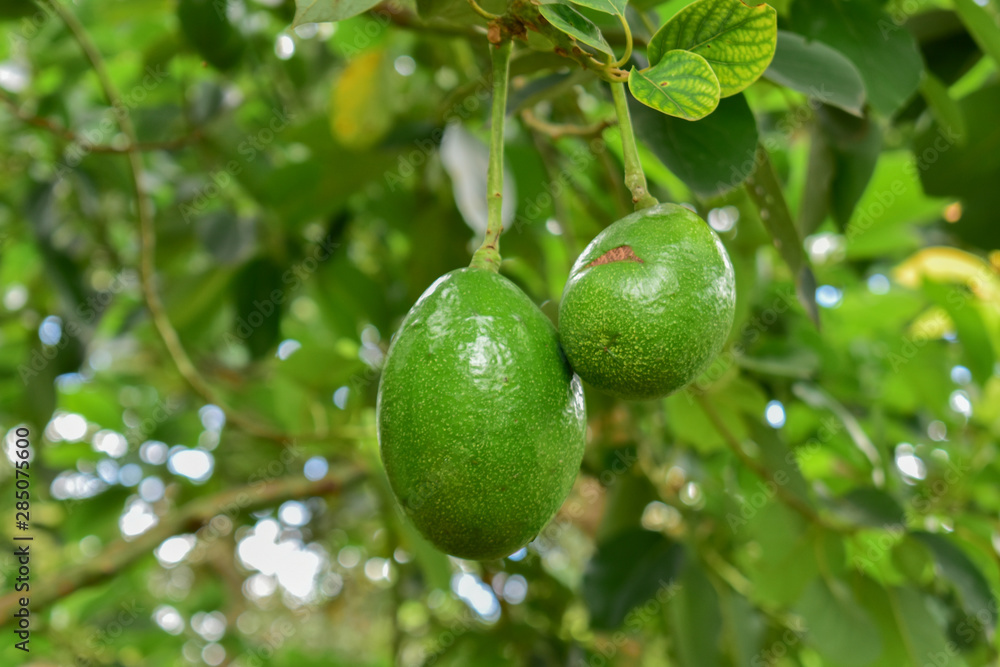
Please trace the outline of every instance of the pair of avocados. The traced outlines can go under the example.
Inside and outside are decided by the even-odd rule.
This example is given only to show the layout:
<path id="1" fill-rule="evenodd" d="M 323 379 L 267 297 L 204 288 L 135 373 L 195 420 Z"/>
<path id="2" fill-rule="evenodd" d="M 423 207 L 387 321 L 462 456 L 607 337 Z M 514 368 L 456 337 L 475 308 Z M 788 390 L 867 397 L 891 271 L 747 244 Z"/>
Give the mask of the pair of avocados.
<path id="1" fill-rule="evenodd" d="M 585 450 L 586 414 L 581 379 L 615 396 L 631 400 L 663 397 L 693 380 L 720 350 L 732 326 L 736 299 L 733 267 L 716 233 L 692 211 L 677 205 L 662 204 L 636 212 L 608 227 L 592 241 L 573 266 L 559 309 L 559 333 L 527 295 L 506 278 L 486 269 L 462 268 L 444 275 L 428 288 L 406 316 L 388 351 L 378 393 L 377 426 L 382 460 L 397 499 L 421 533 L 444 552 L 467 559 L 486 560 L 504 557 L 524 546 L 536 536 L 568 496 Z"/>

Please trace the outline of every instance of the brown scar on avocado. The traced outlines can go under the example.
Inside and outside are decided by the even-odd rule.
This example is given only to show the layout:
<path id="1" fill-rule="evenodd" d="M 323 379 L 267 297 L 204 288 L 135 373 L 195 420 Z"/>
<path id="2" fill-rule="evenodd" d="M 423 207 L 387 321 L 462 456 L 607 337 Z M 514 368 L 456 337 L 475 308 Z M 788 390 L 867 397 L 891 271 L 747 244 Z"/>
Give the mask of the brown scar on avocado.
<path id="1" fill-rule="evenodd" d="M 623 245 L 609 250 L 598 258 L 587 265 L 587 268 L 600 265 L 616 262 L 628 261 L 642 263 L 645 261 L 635 255 L 631 247 L 627 245 Z"/>

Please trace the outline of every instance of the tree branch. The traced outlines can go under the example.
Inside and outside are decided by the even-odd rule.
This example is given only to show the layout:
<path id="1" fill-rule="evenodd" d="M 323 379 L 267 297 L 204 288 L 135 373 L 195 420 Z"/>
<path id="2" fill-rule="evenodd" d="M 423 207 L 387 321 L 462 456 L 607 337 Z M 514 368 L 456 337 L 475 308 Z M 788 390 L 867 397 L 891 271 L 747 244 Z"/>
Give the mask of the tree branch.
<path id="1" fill-rule="evenodd" d="M 10 108 L 14 116 L 25 123 L 42 129 L 66 141 L 76 143 L 85 147 L 89 152 L 100 153 L 126 153 L 131 150 L 132 146 L 118 147 L 105 144 L 98 144 L 90 143 L 73 131 L 45 118 L 28 114 L 21 111 L 15 100 L 0 89 L 0 101 Z M 182 148 L 197 142 L 202 138 L 201 131 L 196 129 L 191 134 L 166 141 L 152 142 L 139 142 L 135 148 L 140 151 L 165 150 L 174 150 Z"/>
<path id="2" fill-rule="evenodd" d="M 338 495 L 365 479 L 364 473 L 355 473 L 342 480 L 329 476 L 314 482 L 301 477 L 275 479 L 264 483 L 258 482 L 194 500 L 162 516 L 158 524 L 132 541 L 120 539 L 109 544 L 101 553 L 81 564 L 50 575 L 43 583 L 33 584 L 30 595 L 32 612 L 36 612 L 55 601 L 84 588 L 98 584 L 117 575 L 143 557 L 148 555 L 167 538 L 185 532 L 194 532 L 222 513 L 231 514 L 234 507 L 242 514 L 273 506 L 288 500 L 323 495 Z M 23 593 L 12 592 L 0 598 L 0 625 L 9 623 Z"/>
<path id="3" fill-rule="evenodd" d="M 251 435 L 286 447 L 298 437 L 309 438 L 320 434 L 292 436 L 273 429 L 234 409 L 203 378 L 190 358 L 170 320 L 156 288 L 155 261 L 156 238 L 150 201 L 144 187 L 145 175 L 136 132 L 129 113 L 115 114 L 121 130 L 128 140 L 128 149 L 124 152 L 128 157 L 140 227 L 140 272 L 143 295 L 155 326 L 176 368 L 193 390 L 209 403 L 216 405 L 226 414 L 228 423 Z M 76 16 L 57 0 L 50 0 L 51 5 L 73 34 L 97 75 L 109 104 L 115 109 L 125 109 L 120 94 L 108 73 L 102 56 Z"/>
<path id="4" fill-rule="evenodd" d="M 600 135 L 604 129 L 617 123 L 615 119 L 605 119 L 589 125 L 561 124 L 552 123 L 540 118 L 530 109 L 524 109 L 521 113 L 521 118 L 530 128 L 548 136 L 554 141 L 566 136 L 577 136 L 590 138 Z"/>
<path id="5" fill-rule="evenodd" d="M 828 522 L 811 507 L 773 479 L 773 473 L 764 465 L 747 454 L 738 440 L 725 424 L 709 401 L 703 396 L 698 396 L 697 400 L 717 431 L 740 461 L 766 483 L 774 484 L 776 495 L 782 502 L 797 512 L 809 521 L 835 532 L 846 532 L 848 528 Z"/>

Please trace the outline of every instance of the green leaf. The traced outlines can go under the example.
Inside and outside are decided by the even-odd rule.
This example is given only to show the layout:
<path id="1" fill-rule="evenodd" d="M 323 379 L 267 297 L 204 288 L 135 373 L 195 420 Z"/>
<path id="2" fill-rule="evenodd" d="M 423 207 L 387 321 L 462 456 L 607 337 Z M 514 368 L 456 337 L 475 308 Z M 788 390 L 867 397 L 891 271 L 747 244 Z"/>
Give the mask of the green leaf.
<path id="1" fill-rule="evenodd" d="M 742 565 L 753 585 L 754 595 L 784 605 L 790 605 L 800 598 L 804 590 L 818 573 L 817 550 L 812 535 L 806 531 L 804 518 L 786 505 L 776 500 L 766 504 L 749 518 L 749 525 L 740 528 L 753 536 L 756 547 L 744 555 Z"/>
<path id="2" fill-rule="evenodd" d="M 676 639 L 679 662 L 682 667 L 717 667 L 722 665 L 719 640 L 722 632 L 722 617 L 718 597 L 712 584 L 696 560 L 689 560 L 679 581 L 678 594 L 671 600 L 668 606 L 672 635 Z"/>
<path id="3" fill-rule="evenodd" d="M 697 123 L 692 123 L 657 112 L 633 99 L 628 102 L 637 136 L 676 176 L 680 178 L 697 194 L 703 197 L 712 197 L 737 187 L 744 181 L 752 168 L 758 137 L 756 120 L 744 96 L 738 95 L 722 100 L 712 114 Z M 751 164 L 751 169 L 740 168 Z"/>
<path id="4" fill-rule="evenodd" d="M 699 120 L 714 111 L 720 102 L 719 82 L 713 70 L 701 56 L 684 50 L 675 50 L 668 53 L 650 68 L 641 71 L 633 67 L 629 77 L 629 89 L 637 100 L 663 113 L 688 120 Z"/>
<path id="5" fill-rule="evenodd" d="M 844 0 L 830 0 L 826 2 L 797 2 L 793 7 L 791 21 L 793 29 L 809 38 L 823 42 L 847 56 L 857 68 L 863 78 L 869 101 L 876 110 L 886 115 L 892 115 L 917 91 L 923 68 L 921 57 L 915 41 L 911 34 L 873 3 L 851 2 Z"/>
<path id="6" fill-rule="evenodd" d="M 947 87 L 936 77 L 927 71 L 920 87 L 921 93 L 936 120 L 940 125 L 953 128 L 958 136 L 956 142 L 961 145 L 965 143 L 966 135 L 965 121 L 961 109 L 955 100 L 951 97 Z"/>
<path id="7" fill-rule="evenodd" d="M 963 362 L 970 370 L 974 379 L 984 387 L 992 375 L 996 358 L 989 331 L 978 309 L 971 304 L 972 296 L 953 286 L 930 282 L 925 279 L 923 289 L 931 299 L 946 311 L 954 326 L 961 344 Z"/>
<path id="8" fill-rule="evenodd" d="M 885 492 L 874 488 L 856 488 L 835 499 L 831 504 L 831 508 L 838 516 L 859 526 L 869 526 L 879 528 L 898 528 L 905 525 L 905 512 L 895 499 Z"/>
<path id="9" fill-rule="evenodd" d="M 830 209 L 830 191 L 835 172 L 835 158 L 833 150 L 823 130 L 818 123 L 812 126 L 809 158 L 805 180 L 805 186 L 801 199 L 798 218 L 799 229 L 803 237 L 810 235 L 825 221 Z"/>
<path id="10" fill-rule="evenodd" d="M 620 16 L 624 16 L 628 0 L 571 0 L 575 4 L 590 8 L 601 12 Z"/>
<path id="11" fill-rule="evenodd" d="M 317 22 L 335 22 L 355 16 L 364 12 L 378 4 L 379 0 L 296 0 L 296 10 L 293 27 L 306 23 Z"/>
<path id="12" fill-rule="evenodd" d="M 259 358 L 266 354 L 277 342 L 280 335 L 282 304 L 274 302 L 273 292 L 281 292 L 284 300 L 286 286 L 281 279 L 285 269 L 268 259 L 256 259 L 245 266 L 234 278 L 235 302 L 237 313 L 235 328 L 236 335 L 245 342 L 254 358 Z"/>
<path id="13" fill-rule="evenodd" d="M 724 627 L 723 645 L 728 646 L 734 667 L 757 667 L 759 663 L 759 654 L 765 630 L 765 624 L 761 615 L 751 602 L 728 587 L 720 587 L 718 592 Z"/>
<path id="14" fill-rule="evenodd" d="M 0 20 L 16 19 L 28 16 L 36 12 L 40 11 L 37 5 L 30 0 L 7 0 L 0 8 Z"/>
<path id="15" fill-rule="evenodd" d="M 763 224 L 770 235 L 781 256 L 789 267 L 795 279 L 797 296 L 812 320 L 818 327 L 819 321 L 818 308 L 815 301 L 815 279 L 809 266 L 804 251 L 802 241 L 793 221 L 785 199 L 782 186 L 768 155 L 767 150 L 759 144 L 755 160 L 756 169 L 747 179 L 746 190 L 757 207 Z"/>
<path id="16" fill-rule="evenodd" d="M 819 653 L 833 664 L 859 666 L 868 665 L 878 657 L 882 649 L 882 642 L 869 614 L 855 600 L 849 588 L 839 580 L 816 578 L 807 588 L 797 605 L 797 610 L 806 620 L 808 631 L 806 642 L 814 646 Z"/>
<path id="17" fill-rule="evenodd" d="M 976 617 L 985 614 L 988 620 L 983 624 L 990 628 L 996 621 L 996 600 L 991 592 L 989 583 L 981 571 L 965 552 L 946 536 L 916 530 L 912 536 L 929 548 L 942 574 L 952 583 L 962 599 L 963 608 L 969 616 Z"/>
<path id="18" fill-rule="evenodd" d="M 583 44 L 591 47 L 609 56 L 614 56 L 613 51 L 596 25 L 571 7 L 561 4 L 546 4 L 539 7 L 539 12 L 552 26 Z"/>
<path id="19" fill-rule="evenodd" d="M 683 555 L 682 547 L 660 534 L 640 529 L 630 529 L 598 544 L 597 551 L 587 564 L 582 585 L 582 596 L 590 613 L 591 627 L 609 629 L 620 626 L 632 608 L 654 597 L 665 597 L 680 565 Z"/>
<path id="20" fill-rule="evenodd" d="M 840 52 L 821 42 L 808 40 L 800 35 L 786 31 L 778 31 L 775 56 L 764 74 L 767 79 L 859 116 L 862 112 L 866 97 L 863 79 L 854 64 Z"/>
<path id="21" fill-rule="evenodd" d="M 704 57 L 718 77 L 722 97 L 728 97 L 745 89 L 764 73 L 775 54 L 777 31 L 777 15 L 774 8 L 764 3 L 750 7 L 740 0 L 698 0 L 680 11 L 658 30 L 648 45 L 648 56 L 651 63 L 656 66 L 669 52 L 678 49 L 688 50 Z"/>
<path id="22" fill-rule="evenodd" d="M 207 0 L 180 0 L 177 9 L 177 15 L 186 38 L 205 60 L 215 68 L 223 71 L 233 68 L 239 63 L 245 49 L 246 43 L 243 37 L 231 24 L 226 13 L 226 4 Z"/>
<path id="23" fill-rule="evenodd" d="M 218 210 L 206 214 L 194 222 L 195 232 L 201 241 L 217 261 L 226 264 L 238 263 L 248 258 L 256 245 L 256 231 L 251 221 L 238 218 L 231 210 Z"/>
<path id="24" fill-rule="evenodd" d="M 1000 190 L 996 187 L 1000 174 L 1000 125 L 996 121 L 996 109 L 1000 107 L 1000 85 L 994 84 L 979 90 L 962 99 L 959 104 L 965 123 L 966 136 L 975 139 L 963 145 L 957 144 L 960 136 L 954 127 L 936 122 L 914 142 L 914 152 L 918 158 L 919 175 L 926 195 L 962 197 L 963 215 L 956 224 L 948 226 L 948 230 L 966 242 L 991 249 L 996 247 L 995 209 L 1000 200 Z"/>
<path id="25" fill-rule="evenodd" d="M 985 7 L 978 4 L 973 0 L 954 0 L 955 10 L 961 18 L 967 29 L 983 52 L 991 57 L 996 65 L 1000 66 L 1000 28 Z"/>
<path id="26" fill-rule="evenodd" d="M 882 653 L 871 667 L 928 667 L 965 667 L 965 663 L 946 639 L 942 628 L 928 609 L 924 599 L 918 591 L 912 588 L 883 588 L 869 578 L 858 578 L 856 592 L 862 605 L 874 618 L 882 639 Z"/>
<path id="27" fill-rule="evenodd" d="M 845 229 L 874 172 L 882 147 L 882 134 L 878 124 L 868 117 L 859 118 L 848 114 L 835 107 L 821 106 L 817 111 L 819 126 L 826 136 L 828 144 L 833 151 L 834 171 L 830 186 L 830 212 L 841 230 Z"/>

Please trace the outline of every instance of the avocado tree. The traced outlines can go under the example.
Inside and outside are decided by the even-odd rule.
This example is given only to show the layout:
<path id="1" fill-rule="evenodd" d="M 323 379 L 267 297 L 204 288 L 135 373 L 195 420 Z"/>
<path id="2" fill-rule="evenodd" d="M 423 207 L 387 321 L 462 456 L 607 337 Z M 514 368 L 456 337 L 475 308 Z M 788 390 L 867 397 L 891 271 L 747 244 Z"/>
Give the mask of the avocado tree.
<path id="1" fill-rule="evenodd" d="M 617 665 L 651 667 L 995 666 L 1000 584 L 1000 232 L 1000 10 L 990 0 L 665 0 L 205 0 L 90 2 L 7 0 L 0 12 L 0 370 L 4 557 L 0 557 L 2 665 Z"/>

